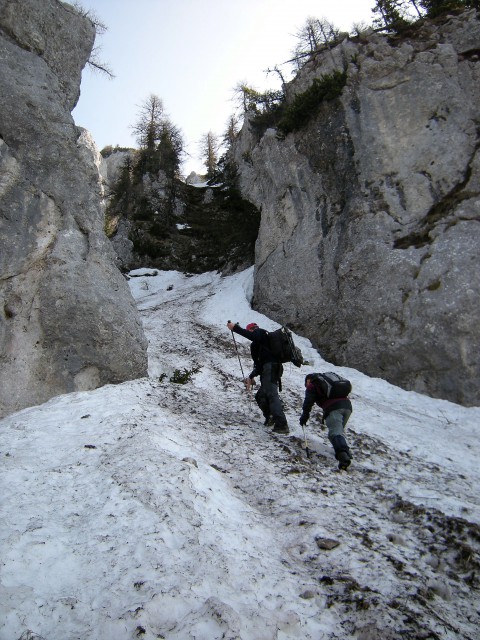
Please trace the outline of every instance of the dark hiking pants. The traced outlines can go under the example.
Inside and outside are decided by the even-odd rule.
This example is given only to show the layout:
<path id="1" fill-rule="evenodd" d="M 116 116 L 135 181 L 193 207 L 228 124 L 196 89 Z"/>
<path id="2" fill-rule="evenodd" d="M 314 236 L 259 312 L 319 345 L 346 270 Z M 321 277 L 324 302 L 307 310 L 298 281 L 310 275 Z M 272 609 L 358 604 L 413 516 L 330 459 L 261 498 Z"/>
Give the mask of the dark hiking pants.
<path id="1" fill-rule="evenodd" d="M 262 373 L 260 377 L 260 388 L 255 395 L 255 399 L 259 407 L 266 418 L 270 415 L 273 417 L 275 427 L 282 427 L 287 426 L 287 420 L 283 410 L 283 406 L 279 394 L 279 386 L 280 374 L 279 365 L 275 363 L 267 363 L 263 365 Z"/>

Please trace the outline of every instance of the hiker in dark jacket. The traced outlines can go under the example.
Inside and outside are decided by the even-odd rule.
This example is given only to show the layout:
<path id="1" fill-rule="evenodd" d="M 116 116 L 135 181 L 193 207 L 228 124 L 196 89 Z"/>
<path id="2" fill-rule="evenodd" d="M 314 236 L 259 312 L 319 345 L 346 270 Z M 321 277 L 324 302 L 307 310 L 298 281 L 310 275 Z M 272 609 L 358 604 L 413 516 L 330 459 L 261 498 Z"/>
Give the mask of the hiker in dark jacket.
<path id="1" fill-rule="evenodd" d="M 283 365 L 274 356 L 269 348 L 268 332 L 260 327 L 255 323 L 249 323 L 245 330 L 236 323 L 229 321 L 226 326 L 232 331 L 252 341 L 251 348 L 251 354 L 254 366 L 252 372 L 244 381 L 248 391 L 255 383 L 255 378 L 260 376 L 260 387 L 255 396 L 256 401 L 264 416 L 266 426 L 272 419 L 274 424 L 273 433 L 288 434 L 289 430 L 287 421 L 279 394 L 281 387 L 281 378 L 283 371 Z"/>
<path id="2" fill-rule="evenodd" d="M 352 412 L 352 405 L 350 399 L 346 397 L 342 398 L 327 398 L 323 396 L 320 387 L 314 384 L 314 380 L 315 374 L 307 374 L 305 381 L 305 398 L 303 403 L 302 412 L 300 419 L 300 425 L 304 426 L 308 421 L 312 407 L 316 404 L 323 409 L 323 417 L 328 429 L 328 437 L 334 449 L 336 458 L 339 462 L 338 469 L 347 469 L 351 462 L 351 454 L 344 436 L 344 429 L 349 419 Z"/>

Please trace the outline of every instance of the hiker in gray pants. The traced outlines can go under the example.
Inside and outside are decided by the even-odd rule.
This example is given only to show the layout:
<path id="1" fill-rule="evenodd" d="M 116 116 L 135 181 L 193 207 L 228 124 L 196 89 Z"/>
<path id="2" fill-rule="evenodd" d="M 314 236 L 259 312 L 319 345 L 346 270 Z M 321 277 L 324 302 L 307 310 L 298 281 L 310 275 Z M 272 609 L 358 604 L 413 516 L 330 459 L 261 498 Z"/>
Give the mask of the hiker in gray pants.
<path id="1" fill-rule="evenodd" d="M 305 426 L 310 417 L 310 413 L 315 403 L 323 409 L 323 417 L 328 429 L 328 437 L 334 449 L 339 469 L 345 470 L 349 467 L 352 458 L 351 453 L 345 438 L 344 430 L 352 412 L 352 405 L 350 399 L 346 397 L 326 398 L 323 393 L 320 386 L 316 385 L 316 380 L 320 374 L 312 373 L 305 376 L 305 397 L 302 408 L 302 413 L 300 417 L 300 425 Z"/>

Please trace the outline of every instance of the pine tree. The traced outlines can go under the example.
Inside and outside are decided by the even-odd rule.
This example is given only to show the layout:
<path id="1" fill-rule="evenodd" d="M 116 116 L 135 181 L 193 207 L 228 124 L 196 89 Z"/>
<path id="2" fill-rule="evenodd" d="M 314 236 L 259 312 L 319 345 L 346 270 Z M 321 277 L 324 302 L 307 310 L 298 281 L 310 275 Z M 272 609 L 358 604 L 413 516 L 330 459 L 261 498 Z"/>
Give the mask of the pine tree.
<path id="1" fill-rule="evenodd" d="M 434 18 L 453 10 L 458 10 L 464 8 L 473 8 L 480 9 L 480 4 L 479 0 L 418 0 L 418 4 L 423 8 L 429 18 Z"/>
<path id="2" fill-rule="evenodd" d="M 377 16 L 374 22 L 375 26 L 380 29 L 385 29 L 388 31 L 399 32 L 406 28 L 410 23 L 408 16 L 408 0 L 377 0 L 373 9 L 372 12 Z"/>
<path id="3" fill-rule="evenodd" d="M 296 33 L 297 45 L 292 53 L 293 59 L 289 62 L 294 62 L 298 68 L 302 67 L 305 60 L 309 59 L 311 55 L 323 48 L 331 49 L 339 41 L 340 30 L 325 18 L 320 19 L 309 17 L 302 28 Z"/>
<path id="4" fill-rule="evenodd" d="M 232 114 L 229 118 L 227 122 L 227 127 L 223 136 L 223 141 L 226 145 L 229 149 L 233 144 L 238 134 L 239 130 L 239 120 L 236 115 Z"/>
<path id="5" fill-rule="evenodd" d="M 164 116 L 164 108 L 162 100 L 154 94 L 151 94 L 140 106 L 139 118 L 136 124 L 132 128 L 136 136 L 140 148 L 153 152 L 160 138 Z"/>
<path id="6" fill-rule="evenodd" d="M 204 164 L 207 169 L 207 178 L 210 179 L 215 175 L 218 159 L 218 154 L 220 146 L 219 140 L 216 134 L 210 131 L 202 137 L 200 141 L 201 154 L 204 160 Z"/>

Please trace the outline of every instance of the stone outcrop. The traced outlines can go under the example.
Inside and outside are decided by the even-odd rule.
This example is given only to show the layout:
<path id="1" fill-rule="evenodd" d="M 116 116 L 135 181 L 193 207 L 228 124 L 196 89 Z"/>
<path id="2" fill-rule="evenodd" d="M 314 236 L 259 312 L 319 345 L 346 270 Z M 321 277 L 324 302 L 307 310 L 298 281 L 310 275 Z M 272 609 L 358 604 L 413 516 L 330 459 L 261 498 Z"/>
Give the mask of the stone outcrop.
<path id="1" fill-rule="evenodd" d="M 261 214 L 250 202 L 242 198 L 232 179 L 224 179 L 221 184 L 216 183 L 211 186 L 195 179 L 196 174 L 190 173 L 191 185 L 176 177 L 172 178 L 159 166 L 156 170 L 140 171 L 141 154 L 133 150 L 128 152 L 113 150 L 102 161 L 100 166 L 106 195 L 106 221 L 107 233 L 116 254 L 118 267 L 124 271 L 146 267 L 163 270 L 173 270 L 195 273 L 217 270 L 225 275 L 239 271 L 251 266 L 254 261 L 254 249 Z M 130 171 L 123 171 L 126 160 L 130 160 Z"/>
<path id="2" fill-rule="evenodd" d="M 0 285 L 0 415 L 41 402 L 55 395 L 76 390 L 84 390 L 145 375 L 147 370 L 146 342 L 136 308 L 126 282 L 114 264 L 114 254 L 103 230 L 103 210 L 101 204 L 101 186 L 93 152 L 86 144 L 71 115 L 78 98 L 82 70 L 89 56 L 95 36 L 91 22 L 77 14 L 71 6 L 55 0 L 1 0 L 0 5 Z"/>
<path id="3" fill-rule="evenodd" d="M 108 215 L 107 230 L 107 234 L 109 235 L 115 255 L 116 264 L 119 269 L 126 272 L 130 270 L 130 266 L 134 267 L 134 245 L 130 238 L 132 228 L 131 221 L 126 217 L 117 214 L 111 219 Z M 121 174 L 122 169 L 127 161 L 133 161 L 136 152 L 133 148 L 128 150 L 114 150 L 105 157 L 99 154 L 99 170 L 103 187 L 104 202 L 108 203 L 109 198 L 113 192 Z"/>
<path id="4" fill-rule="evenodd" d="M 336 364 L 354 367 L 407 388 L 468 405 L 480 403 L 480 271 L 479 267 L 480 219 L 480 22 L 474 10 L 431 24 L 426 24 L 412 35 L 397 39 L 375 33 L 361 40 L 347 40 L 311 60 L 286 90 L 290 99 L 310 86 L 314 78 L 347 68 L 347 81 L 339 98 L 321 105 L 318 113 L 303 128 L 282 137 L 274 127 L 259 135 L 251 119 L 245 123 L 235 149 L 243 195 L 263 211 L 256 251 L 254 303 L 259 310 L 307 335 L 326 359 Z"/>

